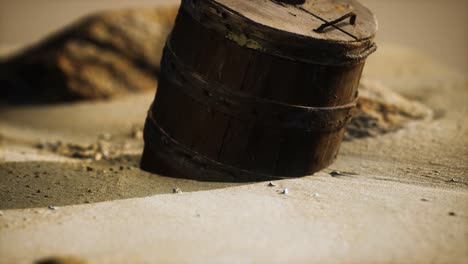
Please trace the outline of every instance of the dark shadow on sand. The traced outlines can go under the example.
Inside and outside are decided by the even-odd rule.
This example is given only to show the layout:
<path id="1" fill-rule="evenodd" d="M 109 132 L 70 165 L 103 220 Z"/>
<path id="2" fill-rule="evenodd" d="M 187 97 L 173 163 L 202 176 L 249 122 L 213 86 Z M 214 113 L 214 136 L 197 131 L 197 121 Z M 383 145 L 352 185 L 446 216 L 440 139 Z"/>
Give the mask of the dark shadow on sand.
<path id="1" fill-rule="evenodd" d="M 174 193 L 175 188 L 185 192 L 191 192 L 225 188 L 247 184 L 249 183 L 240 183 L 204 182 L 166 177 L 153 174 L 140 170 L 138 164 L 141 156 L 130 156 L 120 157 L 119 160 L 68 163 L 60 162 L 34 161 L 29 162 L 8 162 L 0 164 L 0 209 L 11 209 L 45 207 L 50 205 L 59 206 L 107 201 L 111 200 L 150 196 L 160 194 Z"/>

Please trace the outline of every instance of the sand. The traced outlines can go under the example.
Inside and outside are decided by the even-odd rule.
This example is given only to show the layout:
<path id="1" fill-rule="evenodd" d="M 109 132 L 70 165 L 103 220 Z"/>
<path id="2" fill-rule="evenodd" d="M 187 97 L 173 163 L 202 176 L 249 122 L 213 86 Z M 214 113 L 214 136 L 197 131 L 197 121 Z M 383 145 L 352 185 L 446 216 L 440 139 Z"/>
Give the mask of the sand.
<path id="1" fill-rule="evenodd" d="M 433 118 L 408 123 L 403 129 L 380 136 L 344 142 L 338 160 L 330 167 L 312 176 L 274 182 L 277 186 L 269 187 L 267 183 L 209 183 L 169 178 L 150 174 L 137 169 L 143 141 L 131 132 L 142 125 L 153 94 L 138 94 L 113 100 L 42 106 L 1 106 L 0 115 L 0 263 L 28 263 L 49 256 L 73 257 L 91 263 L 285 263 L 467 263 L 468 256 L 468 82 L 463 75 L 452 71 L 409 49 L 382 44 L 379 52 L 369 59 L 364 78 L 381 84 L 432 109 L 434 113 Z M 109 151 L 109 158 L 101 160 L 74 158 L 36 147 L 38 143 L 58 141 L 82 145 L 99 143 Z M 281 194 L 282 188 L 288 188 L 288 195 Z M 340 171 L 339 175 L 331 175 L 331 171 Z M 183 193 L 172 193 L 178 187 Z"/>
<path id="2" fill-rule="evenodd" d="M 444 263 L 468 263 L 468 105 L 468 83 L 464 75 L 452 71 L 409 49 L 382 44 L 382 40 L 411 45 L 444 62 L 466 70 L 466 33 L 459 29 L 467 24 L 461 8 L 468 3 L 463 0 L 452 0 L 450 4 L 434 1 L 430 3 L 366 1 L 378 15 L 380 22 L 379 51 L 370 57 L 364 78 L 381 84 L 432 109 L 432 118 L 409 123 L 403 129 L 382 136 L 344 142 L 338 160 L 329 168 L 312 176 L 274 182 L 277 186 L 269 187 L 267 183 L 236 184 L 196 182 L 152 175 L 137 169 L 143 141 L 132 135 L 134 127 L 141 128 L 148 108 L 154 94 L 139 94 L 110 101 L 90 102 L 49 106 L 0 106 L 0 263 L 31 263 L 40 259 L 52 257 L 66 263 Z M 126 3 L 101 1 L 45 4 L 12 2 L 2 4 L 5 20 L 16 23 L 3 23 L 0 53 L 15 51 L 18 43 L 30 42 L 74 19 L 78 13 L 85 14 L 97 5 L 104 9 Z M 58 142 L 86 145 L 100 143 L 110 151 L 110 158 L 97 161 L 71 158 L 49 150 L 36 148 L 37 144 Z M 288 188 L 288 195 L 280 194 L 283 188 Z M 434 15 L 443 17 L 448 19 L 432 19 Z M 48 15 L 53 8 L 61 11 Z M 183 193 L 172 193 L 178 187 Z M 341 172 L 333 177 L 331 171 Z"/>

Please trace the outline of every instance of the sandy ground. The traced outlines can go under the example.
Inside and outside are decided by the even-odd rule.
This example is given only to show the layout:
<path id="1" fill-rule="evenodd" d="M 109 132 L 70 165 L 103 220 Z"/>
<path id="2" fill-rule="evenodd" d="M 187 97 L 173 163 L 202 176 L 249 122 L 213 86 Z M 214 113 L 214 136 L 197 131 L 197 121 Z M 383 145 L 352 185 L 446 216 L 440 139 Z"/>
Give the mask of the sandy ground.
<path id="1" fill-rule="evenodd" d="M 278 186 L 270 187 L 265 183 L 238 184 L 197 182 L 152 175 L 137 169 L 143 144 L 141 138 L 131 136 L 134 128 L 141 128 L 154 94 L 141 94 L 104 102 L 88 102 L 48 106 L 0 106 L 0 263 L 29 263 L 48 256 L 71 256 L 89 263 L 436 263 L 468 263 L 468 80 L 462 74 L 455 72 L 412 50 L 380 43 L 379 51 L 370 57 L 364 78 L 388 87 L 410 99 L 418 101 L 431 108 L 434 114 L 433 119 L 412 122 L 399 131 L 377 137 L 344 142 L 338 160 L 329 168 L 312 176 L 274 182 Z M 412 46 L 459 70 L 466 70 L 468 32 L 461 29 L 467 25 L 466 0 L 396 1 L 364 0 L 379 16 L 380 28 L 378 39 Z M 77 1 L 33 0 L 12 1 L 0 0 L 0 53 L 9 52 L 34 41 L 82 15 L 97 9 L 118 8 L 136 3 L 148 5 L 167 2 L 162 0 Z M 37 144 L 57 141 L 84 145 L 99 143 L 111 152 L 110 158 L 97 161 L 70 158 L 48 150 L 36 148 Z M 342 173 L 336 177 L 329 175 L 334 169 Z M 288 195 L 279 194 L 283 187 L 289 189 Z M 172 193 L 178 187 L 183 193 Z"/>
<path id="2" fill-rule="evenodd" d="M 285 263 L 468 263 L 468 83 L 463 75 L 451 71 L 408 49 L 382 44 L 380 51 L 370 58 L 365 75 L 366 79 L 380 82 L 407 97 L 429 106 L 434 112 L 434 119 L 414 122 L 396 132 L 377 137 L 344 142 L 338 161 L 327 169 L 312 176 L 275 182 L 276 187 L 268 187 L 265 182 L 248 184 L 208 183 L 168 178 L 149 174 L 139 170 L 137 165 L 142 147 L 141 139 L 130 136 L 133 127 L 141 127 L 153 94 L 141 94 L 105 102 L 89 102 L 49 106 L 2 106 L 0 113 L 1 150 L 0 161 L 0 263 L 27 263 L 48 256 L 74 256 L 91 263 Z M 117 154 L 107 160 L 91 161 L 70 158 L 36 147 L 36 143 L 61 141 L 78 144 L 96 143 L 102 134 L 109 134 L 102 143 Z M 329 174 L 334 169 L 342 174 L 334 178 Z M 289 189 L 289 195 L 279 194 L 283 187 Z M 182 189 L 183 193 L 172 193 L 174 188 Z"/>

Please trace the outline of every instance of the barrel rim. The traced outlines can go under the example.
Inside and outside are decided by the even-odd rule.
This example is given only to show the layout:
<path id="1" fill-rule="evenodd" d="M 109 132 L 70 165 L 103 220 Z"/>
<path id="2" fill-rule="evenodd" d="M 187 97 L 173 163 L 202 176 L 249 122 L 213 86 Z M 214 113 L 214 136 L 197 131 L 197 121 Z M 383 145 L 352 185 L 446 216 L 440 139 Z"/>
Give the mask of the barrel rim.
<path id="1" fill-rule="evenodd" d="M 342 41 L 327 39 L 319 39 L 291 32 L 285 31 L 265 25 L 261 24 L 246 17 L 226 6 L 215 1 L 201 1 L 183 0 L 179 11 L 179 15 L 184 12 L 207 29 L 212 30 L 222 35 L 228 40 L 233 42 L 240 46 L 291 60 L 317 64 L 330 65 L 337 65 L 356 64 L 361 62 L 366 59 L 369 55 L 376 51 L 377 46 L 373 40 L 376 33 L 370 35 L 370 37 L 352 41 Z"/>

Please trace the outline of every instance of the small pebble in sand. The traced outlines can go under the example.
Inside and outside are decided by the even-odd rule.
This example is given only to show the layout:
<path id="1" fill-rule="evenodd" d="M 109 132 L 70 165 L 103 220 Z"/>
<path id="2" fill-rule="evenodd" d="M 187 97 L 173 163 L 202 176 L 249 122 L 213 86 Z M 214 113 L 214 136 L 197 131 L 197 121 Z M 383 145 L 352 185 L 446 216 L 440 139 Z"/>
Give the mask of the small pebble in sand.
<path id="1" fill-rule="evenodd" d="M 287 188 L 283 188 L 281 192 L 281 194 L 287 195 L 289 192 Z"/>
<path id="2" fill-rule="evenodd" d="M 104 134 L 100 134 L 98 138 L 102 140 L 108 140 L 112 139 L 112 135 L 109 133 L 102 133 Z"/>
<path id="3" fill-rule="evenodd" d="M 430 201 L 428 199 L 422 198 L 421 201 L 425 202 Z"/>
<path id="4" fill-rule="evenodd" d="M 40 149 L 44 149 L 46 147 L 46 143 L 42 142 L 36 144 L 36 148 Z"/>
<path id="5" fill-rule="evenodd" d="M 39 189 L 35 192 L 37 193 L 41 193 L 40 189 Z"/>
<path id="6" fill-rule="evenodd" d="M 179 188 L 175 188 L 174 190 L 173 188 L 173 193 L 182 193 L 182 190 Z"/>
<path id="7" fill-rule="evenodd" d="M 86 171 L 88 171 L 89 172 L 94 170 L 92 167 L 88 166 L 86 167 Z"/>
<path id="8" fill-rule="evenodd" d="M 48 208 L 50 210 L 57 210 L 58 208 L 58 207 L 51 205 L 49 205 Z"/>
<path id="9" fill-rule="evenodd" d="M 342 173 L 338 171 L 334 170 L 330 172 L 330 174 L 332 177 L 336 177 L 342 175 Z"/>
<path id="10" fill-rule="evenodd" d="M 105 150 L 101 152 L 103 153 L 102 154 L 105 159 L 108 159 L 109 157 L 109 151 Z"/>
<path id="11" fill-rule="evenodd" d="M 96 161 L 100 161 L 101 160 L 103 155 L 100 153 L 96 153 L 94 157 L 94 158 Z"/>
<path id="12" fill-rule="evenodd" d="M 449 212 L 448 215 L 451 216 L 456 216 L 456 213 L 454 212 Z"/>
<path id="13" fill-rule="evenodd" d="M 133 138 L 138 139 L 142 139 L 143 137 L 143 131 L 140 130 L 135 132 L 134 131 Z"/>
<path id="14" fill-rule="evenodd" d="M 132 129 L 131 136 L 132 138 L 140 140 L 143 138 L 143 132 L 141 128 L 137 127 L 133 127 Z"/>
<path id="15" fill-rule="evenodd" d="M 275 187 L 278 185 L 272 182 L 269 182 L 267 186 L 270 187 Z"/>
<path id="16" fill-rule="evenodd" d="M 119 168 L 121 171 L 124 170 L 124 166 L 120 166 Z"/>
<path id="17" fill-rule="evenodd" d="M 321 196 L 317 193 L 313 193 L 312 196 L 314 197 L 318 197 Z"/>

